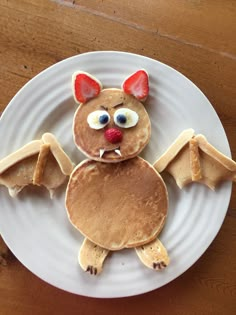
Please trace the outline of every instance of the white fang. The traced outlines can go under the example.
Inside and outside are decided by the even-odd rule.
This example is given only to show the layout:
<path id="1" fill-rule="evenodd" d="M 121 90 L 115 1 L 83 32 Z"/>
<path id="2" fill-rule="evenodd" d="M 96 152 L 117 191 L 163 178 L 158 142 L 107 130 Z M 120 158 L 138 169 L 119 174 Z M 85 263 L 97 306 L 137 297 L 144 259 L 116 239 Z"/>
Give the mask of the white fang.
<path id="1" fill-rule="evenodd" d="M 115 153 L 119 155 L 119 156 L 123 156 L 122 155 L 119 149 L 115 149 L 115 151 L 114 149 Z"/>
<path id="2" fill-rule="evenodd" d="M 100 157 L 101 159 L 105 151 L 105 149 L 100 149 Z"/>

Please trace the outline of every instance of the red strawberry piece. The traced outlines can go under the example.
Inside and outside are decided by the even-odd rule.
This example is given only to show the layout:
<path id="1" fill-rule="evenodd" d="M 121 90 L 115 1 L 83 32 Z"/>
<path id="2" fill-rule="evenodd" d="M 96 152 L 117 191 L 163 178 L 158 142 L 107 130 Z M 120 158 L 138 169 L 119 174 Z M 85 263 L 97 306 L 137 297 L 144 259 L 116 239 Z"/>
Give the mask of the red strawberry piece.
<path id="1" fill-rule="evenodd" d="M 122 133 L 119 129 L 115 128 L 110 128 L 105 131 L 104 135 L 107 141 L 109 141 L 109 142 L 114 144 L 120 142 L 121 142 L 122 138 Z"/>
<path id="2" fill-rule="evenodd" d="M 124 81 L 123 85 L 123 89 L 126 94 L 131 94 L 141 101 L 146 99 L 147 95 L 148 97 L 149 89 L 149 80 L 147 72 L 144 70 L 139 70 L 133 74 L 128 78 Z"/>
<path id="3" fill-rule="evenodd" d="M 73 81 L 74 95 L 76 102 L 80 103 L 84 103 L 93 98 L 99 95 L 100 92 L 102 87 L 100 82 L 96 79 L 90 75 L 84 72 L 78 72 L 73 75 Z"/>

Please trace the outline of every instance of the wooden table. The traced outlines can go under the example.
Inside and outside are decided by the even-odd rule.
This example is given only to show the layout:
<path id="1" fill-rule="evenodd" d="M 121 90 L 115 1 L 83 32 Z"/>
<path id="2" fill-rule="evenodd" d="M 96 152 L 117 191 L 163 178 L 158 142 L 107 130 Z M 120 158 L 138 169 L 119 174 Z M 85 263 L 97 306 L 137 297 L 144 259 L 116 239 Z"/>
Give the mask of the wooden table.
<path id="1" fill-rule="evenodd" d="M 222 122 L 228 137 L 234 159 L 236 159 L 236 80 L 236 2 L 232 0 L 203 1 L 199 0 L 138 0 L 134 1 L 120 0 L 95 1 L 89 0 L 0 0 L 0 112 L 4 109 L 15 94 L 24 84 L 41 71 L 51 65 L 70 56 L 90 51 L 101 50 L 112 50 L 127 51 L 151 57 L 172 66 L 188 77 L 202 90 L 212 103 Z M 236 315 L 236 235 L 235 231 L 236 215 L 236 187 L 234 183 L 232 196 L 226 218 L 218 235 L 204 255 L 187 271 L 177 279 L 162 288 L 146 294 L 129 298 L 102 300 L 73 295 L 53 287 L 40 280 L 24 267 L 6 248 L 2 240 L 0 250 L 0 315 L 75 314 L 213 314 Z"/>

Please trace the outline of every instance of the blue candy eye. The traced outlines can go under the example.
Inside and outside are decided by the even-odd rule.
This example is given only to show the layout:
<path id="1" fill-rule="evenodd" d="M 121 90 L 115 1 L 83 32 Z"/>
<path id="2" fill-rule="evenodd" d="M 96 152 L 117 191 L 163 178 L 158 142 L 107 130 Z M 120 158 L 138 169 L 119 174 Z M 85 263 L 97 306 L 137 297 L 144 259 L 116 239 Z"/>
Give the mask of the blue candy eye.
<path id="1" fill-rule="evenodd" d="M 114 121 L 116 125 L 122 128 L 130 128 L 135 126 L 138 122 L 139 118 L 138 114 L 134 111 L 128 108 L 123 108 L 123 107 L 119 109 L 114 113 Z"/>
<path id="2" fill-rule="evenodd" d="M 125 124 L 127 120 L 126 116 L 123 114 L 118 114 L 116 118 L 117 122 L 119 122 L 121 124 Z"/>
<path id="3" fill-rule="evenodd" d="M 106 124 L 109 120 L 109 116 L 106 114 L 104 114 L 99 117 L 99 122 L 102 124 Z"/>
<path id="4" fill-rule="evenodd" d="M 98 130 L 103 128 L 108 124 L 110 120 L 110 116 L 108 112 L 104 110 L 97 110 L 95 111 L 90 113 L 87 118 L 87 121 L 89 125 L 92 129 L 94 129 Z"/>

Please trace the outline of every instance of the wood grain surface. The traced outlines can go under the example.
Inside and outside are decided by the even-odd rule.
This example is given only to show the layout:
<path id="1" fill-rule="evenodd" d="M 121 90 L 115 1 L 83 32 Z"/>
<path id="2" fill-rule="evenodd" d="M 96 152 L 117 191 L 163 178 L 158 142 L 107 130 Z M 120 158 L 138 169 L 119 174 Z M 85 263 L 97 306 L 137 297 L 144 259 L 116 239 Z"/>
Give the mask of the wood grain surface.
<path id="1" fill-rule="evenodd" d="M 190 79 L 202 90 L 212 103 L 224 126 L 231 148 L 233 158 L 236 160 L 236 55 L 236 0 L 138 0 L 134 1 L 124 0 L 117 1 L 111 0 L 102 1 L 84 0 L 0 0 L 0 112 L 4 110 L 11 99 L 22 86 L 37 74 L 49 66 L 68 57 L 88 51 L 109 50 L 127 51 L 147 56 L 165 63 L 180 71 Z M 25 268 L 7 248 L 0 238 L 0 315 L 79 314 L 158 314 L 166 315 L 218 314 L 232 315 L 236 313 L 236 189 L 234 184 L 230 203 L 226 218 L 219 233 L 204 255 L 187 271 L 181 276 L 162 288 L 149 293 L 134 297 L 118 299 L 95 299 L 73 295 L 46 284 Z"/>

